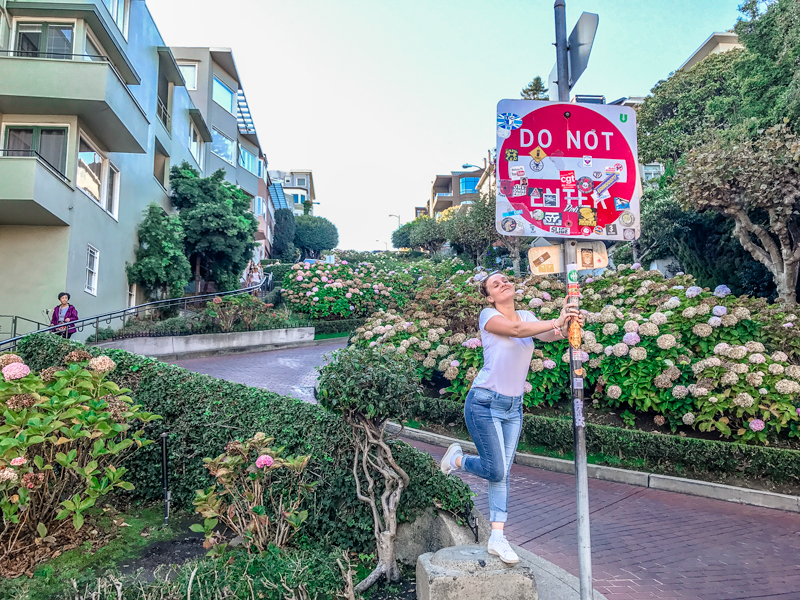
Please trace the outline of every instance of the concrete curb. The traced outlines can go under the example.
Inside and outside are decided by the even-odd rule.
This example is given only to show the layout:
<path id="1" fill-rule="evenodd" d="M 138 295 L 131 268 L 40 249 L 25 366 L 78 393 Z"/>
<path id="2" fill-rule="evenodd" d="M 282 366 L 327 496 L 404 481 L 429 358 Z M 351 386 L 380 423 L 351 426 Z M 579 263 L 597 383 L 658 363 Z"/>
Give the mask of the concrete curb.
<path id="1" fill-rule="evenodd" d="M 212 356 L 223 356 L 227 355 L 256 353 L 306 347 L 318 346 L 337 341 L 344 338 L 326 338 L 326 339 L 295 342 L 280 344 L 272 344 L 257 346 L 251 346 L 240 348 L 215 350 L 167 355 L 161 355 L 153 358 L 163 362 L 171 362 L 188 359 L 199 358 L 204 358 Z"/>
<path id="2" fill-rule="evenodd" d="M 595 479 L 720 500 L 754 506 L 800 513 L 800 497 L 676 477 L 589 464 L 588 469 L 588 476 Z M 572 461 L 517 452 L 515 462 L 521 465 L 567 474 L 574 474 L 574 465 Z M 459 442 L 465 450 L 475 453 L 476 449 L 473 443 L 437 434 L 416 429 L 404 428 L 403 437 L 445 448 L 454 442 Z M 400 425 L 392 422 L 387 425 L 387 432 L 396 433 L 400 431 Z"/>

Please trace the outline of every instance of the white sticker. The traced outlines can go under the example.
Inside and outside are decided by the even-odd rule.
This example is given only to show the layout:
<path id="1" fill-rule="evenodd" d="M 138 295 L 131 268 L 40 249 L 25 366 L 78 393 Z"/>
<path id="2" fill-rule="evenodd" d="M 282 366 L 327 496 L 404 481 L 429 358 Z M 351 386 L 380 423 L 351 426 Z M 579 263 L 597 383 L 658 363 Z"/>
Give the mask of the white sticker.
<path id="1" fill-rule="evenodd" d="M 550 232 L 554 234 L 561 235 L 569 235 L 570 232 L 570 228 L 566 227 L 550 227 Z"/>
<path id="2" fill-rule="evenodd" d="M 584 389 L 584 385 L 583 378 L 574 378 L 573 381 L 573 389 Z"/>
<path id="3" fill-rule="evenodd" d="M 525 171 L 524 166 L 510 166 L 509 169 L 510 176 L 514 178 L 519 177 L 525 177 Z"/>

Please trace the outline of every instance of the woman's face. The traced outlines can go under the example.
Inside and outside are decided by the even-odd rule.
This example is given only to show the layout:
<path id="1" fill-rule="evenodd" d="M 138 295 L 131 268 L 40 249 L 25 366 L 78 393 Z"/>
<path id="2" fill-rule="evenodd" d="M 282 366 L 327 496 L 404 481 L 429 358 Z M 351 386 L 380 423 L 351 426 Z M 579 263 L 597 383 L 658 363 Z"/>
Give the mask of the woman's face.
<path id="1" fill-rule="evenodd" d="M 67 305 L 69 301 L 69 297 L 67 295 L 63 295 L 59 297 L 59 302 L 60 300 L 61 305 L 65 306 Z"/>
<path id="2" fill-rule="evenodd" d="M 489 301 L 493 304 L 498 304 L 513 298 L 514 294 L 514 287 L 505 275 L 498 273 L 489 277 L 486 284 L 486 289 Z"/>

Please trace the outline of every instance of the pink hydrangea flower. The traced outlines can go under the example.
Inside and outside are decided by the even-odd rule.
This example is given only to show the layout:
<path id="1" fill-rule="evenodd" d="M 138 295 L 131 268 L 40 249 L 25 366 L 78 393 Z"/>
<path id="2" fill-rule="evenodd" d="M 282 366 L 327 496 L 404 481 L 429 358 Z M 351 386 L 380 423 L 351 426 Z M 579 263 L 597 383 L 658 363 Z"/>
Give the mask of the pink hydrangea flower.
<path id="1" fill-rule="evenodd" d="M 556 367 L 556 363 L 551 359 L 545 359 L 542 364 L 544 368 L 550 370 Z"/>
<path id="2" fill-rule="evenodd" d="M 757 432 L 764 430 L 765 425 L 764 421 L 760 419 L 754 419 L 749 422 L 749 427 L 752 431 Z"/>
<path id="3" fill-rule="evenodd" d="M 548 292 L 542 292 L 542 296 L 546 301 L 550 301 L 552 297 L 551 296 Z"/>
<path id="4" fill-rule="evenodd" d="M 792 322 L 788 322 L 781 325 L 785 328 L 793 328 L 793 326 L 794 326 Z"/>
<path id="5" fill-rule="evenodd" d="M 342 263 L 342 265 L 346 265 L 349 263 L 345 260 L 343 260 Z"/>
<path id="6" fill-rule="evenodd" d="M 460 362 L 457 360 L 453 360 L 450 364 L 451 367 L 458 367 L 460 366 Z"/>
<path id="7" fill-rule="evenodd" d="M 531 392 L 533 388 L 532 389 L 532 385 L 528 382 L 526 381 L 524 385 L 524 389 L 526 394 Z"/>
<path id="8" fill-rule="evenodd" d="M 641 264 L 637 262 L 638 263 L 633 263 L 630 268 L 634 270 L 640 269 L 641 268 Z"/>
<path id="9" fill-rule="evenodd" d="M 352 297 L 352 293 L 348 292 L 345 295 L 345 297 L 349 299 L 350 298 Z"/>
<path id="10" fill-rule="evenodd" d="M 10 461 L 11 466 L 20 466 L 24 465 L 27 461 L 27 459 L 23 457 L 17 457 L 13 459 Z"/>
<path id="11" fill-rule="evenodd" d="M 446 394 L 446 388 L 442 388 L 439 390 L 439 394 L 442 395 Z"/>
<path id="12" fill-rule="evenodd" d="M 298 282 L 303 281 L 303 277 L 300 275 L 298 275 L 296 279 Z"/>
<path id="13" fill-rule="evenodd" d="M 310 263 L 304 263 L 304 269 L 309 270 L 311 266 Z"/>
<path id="14" fill-rule="evenodd" d="M 26 365 L 22 363 L 12 363 L 2 369 L 2 373 L 6 381 L 10 381 L 23 378 L 30 374 L 30 368 Z"/>
<path id="15" fill-rule="evenodd" d="M 623 341 L 626 345 L 633 346 L 640 343 L 640 338 L 638 334 L 634 332 L 628 332 L 623 337 Z"/>
<path id="16" fill-rule="evenodd" d="M 327 282 L 328 280 L 329 279 L 325 276 L 322 276 L 321 281 L 323 282 Z"/>
<path id="17" fill-rule="evenodd" d="M 588 278 L 586 278 L 585 283 L 589 284 L 594 282 L 594 279 L 590 277 Z"/>
<path id="18" fill-rule="evenodd" d="M 257 468 L 261 469 L 272 466 L 274 463 L 274 459 L 267 455 L 262 455 L 257 458 L 256 463 Z"/>

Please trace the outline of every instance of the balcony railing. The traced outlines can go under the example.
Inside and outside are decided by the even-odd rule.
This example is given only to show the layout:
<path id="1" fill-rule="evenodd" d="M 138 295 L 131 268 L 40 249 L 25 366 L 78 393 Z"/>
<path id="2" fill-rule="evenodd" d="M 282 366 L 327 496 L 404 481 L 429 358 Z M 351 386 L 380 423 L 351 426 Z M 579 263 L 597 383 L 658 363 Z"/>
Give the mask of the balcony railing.
<path id="1" fill-rule="evenodd" d="M 436 196 L 437 198 L 441 196 L 448 197 L 452 197 L 454 193 L 450 192 L 448 193 L 436 193 Z"/>
<path id="2" fill-rule="evenodd" d="M 55 59 L 64 60 L 73 60 L 77 59 L 111 63 L 106 56 L 100 55 L 63 53 L 43 51 L 27 50 L 4 50 L 0 52 L 0 56 L 5 56 L 25 58 Z"/>
<path id="3" fill-rule="evenodd" d="M 171 116 L 167 107 L 163 100 L 159 97 L 157 97 L 157 115 L 159 119 L 169 133 L 171 130 Z"/>
<path id="4" fill-rule="evenodd" d="M 70 180 L 56 167 L 37 152 L 32 150 L 28 150 L 8 149 L 0 148 L 0 158 L 5 157 L 32 157 L 36 158 L 65 183 L 70 184 Z"/>

